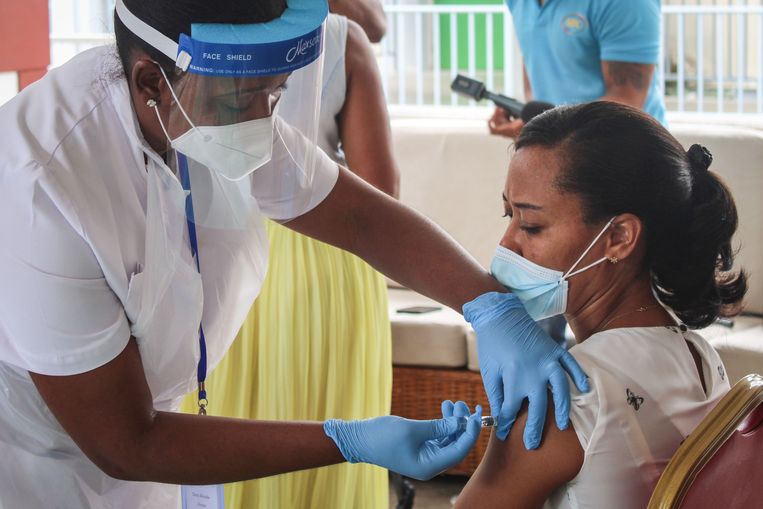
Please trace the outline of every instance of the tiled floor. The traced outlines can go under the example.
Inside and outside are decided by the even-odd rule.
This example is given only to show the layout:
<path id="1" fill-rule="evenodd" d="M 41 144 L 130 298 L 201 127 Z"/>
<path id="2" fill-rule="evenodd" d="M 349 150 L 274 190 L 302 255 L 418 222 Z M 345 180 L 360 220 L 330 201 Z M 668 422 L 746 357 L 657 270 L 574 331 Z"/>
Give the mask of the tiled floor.
<path id="1" fill-rule="evenodd" d="M 415 489 L 415 493 L 413 509 L 448 509 L 452 508 L 451 499 L 459 494 L 459 493 L 468 480 L 466 477 L 441 476 L 427 482 L 411 481 Z M 397 506 L 397 494 L 393 492 L 391 487 L 390 496 L 390 509 L 395 509 Z"/>

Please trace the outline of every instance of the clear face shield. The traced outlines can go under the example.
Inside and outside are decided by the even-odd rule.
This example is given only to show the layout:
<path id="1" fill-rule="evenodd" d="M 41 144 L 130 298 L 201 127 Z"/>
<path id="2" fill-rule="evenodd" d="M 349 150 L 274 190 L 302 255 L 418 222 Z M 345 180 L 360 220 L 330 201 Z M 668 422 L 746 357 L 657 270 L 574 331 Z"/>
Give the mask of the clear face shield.
<path id="1" fill-rule="evenodd" d="M 246 228 L 258 210 L 254 196 L 263 193 L 270 198 L 285 201 L 286 207 L 301 211 L 309 195 L 318 158 L 317 136 L 322 77 L 324 21 L 329 10 L 324 0 L 288 0 L 288 6 L 281 17 L 267 23 L 249 24 L 192 24 L 191 35 L 181 34 L 179 42 L 174 42 L 132 14 L 121 0 L 117 0 L 117 14 L 127 28 L 176 62 L 175 75 L 165 77 L 171 90 L 172 100 L 168 117 L 161 116 L 157 105 L 153 104 L 171 149 L 168 162 L 192 197 L 192 210 L 185 209 L 195 224 L 215 228 Z M 299 83 L 299 94 L 291 94 L 290 100 L 302 113 L 299 126 L 292 129 L 277 116 L 282 91 L 293 83 Z M 267 186 L 262 191 L 253 186 Z"/>

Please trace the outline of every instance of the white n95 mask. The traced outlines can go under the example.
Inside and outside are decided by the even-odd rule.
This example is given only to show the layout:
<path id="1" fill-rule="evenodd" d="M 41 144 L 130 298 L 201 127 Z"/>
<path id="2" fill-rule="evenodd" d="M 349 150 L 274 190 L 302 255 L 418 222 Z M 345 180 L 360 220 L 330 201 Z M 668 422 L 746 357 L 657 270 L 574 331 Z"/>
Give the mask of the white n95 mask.
<path id="1" fill-rule="evenodd" d="M 265 23 L 193 23 L 188 31 L 169 37 L 132 12 L 125 4 L 128 0 L 116 0 L 115 13 L 126 29 L 175 64 L 171 72 L 168 66 L 158 66 L 169 88 L 172 100 L 161 119 L 169 153 L 163 160 L 179 177 L 181 168 L 188 161 L 189 176 L 196 172 L 196 184 L 189 183 L 197 209 L 203 208 L 209 188 L 207 182 L 224 192 L 226 196 L 214 195 L 221 201 L 232 192 L 241 191 L 241 199 L 277 203 L 271 214 L 283 223 L 301 215 L 314 203 L 322 188 L 313 180 L 318 172 L 335 170 L 318 145 L 326 20 L 329 10 L 327 1 L 305 0 L 290 0 L 280 16 Z M 300 114 L 290 126 L 271 114 L 288 83 L 295 86 L 288 102 Z M 235 225 L 247 217 L 244 210 L 234 210 Z M 153 108 L 162 96 L 145 97 L 147 106 Z M 217 211 L 226 204 L 207 203 Z M 190 206 L 196 220 L 203 219 Z M 205 182 L 204 171 L 212 177 Z"/>
<path id="2" fill-rule="evenodd" d="M 275 120 L 280 102 L 276 103 L 270 116 L 227 125 L 213 126 L 196 126 L 185 111 L 162 67 L 158 65 L 178 108 L 191 128 L 179 137 L 172 139 L 164 125 L 155 102 L 153 106 L 162 129 L 174 150 L 218 173 L 227 179 L 233 181 L 241 180 L 269 162 L 272 157 Z"/>
<path id="3" fill-rule="evenodd" d="M 227 179 L 234 181 L 242 179 L 270 161 L 272 157 L 275 110 L 271 116 L 240 123 L 222 126 L 194 126 L 188 131 L 174 140 L 170 140 L 172 148 L 199 163 L 217 172 Z"/>
<path id="4" fill-rule="evenodd" d="M 574 270 L 612 224 L 615 218 L 612 217 L 583 253 L 566 273 L 546 268 L 536 264 L 503 246 L 499 246 L 491 264 L 491 273 L 496 279 L 518 297 L 525 307 L 529 315 L 536 321 L 565 313 L 567 307 L 568 285 L 568 279 L 604 262 L 608 258 L 604 257 L 574 272 Z"/>

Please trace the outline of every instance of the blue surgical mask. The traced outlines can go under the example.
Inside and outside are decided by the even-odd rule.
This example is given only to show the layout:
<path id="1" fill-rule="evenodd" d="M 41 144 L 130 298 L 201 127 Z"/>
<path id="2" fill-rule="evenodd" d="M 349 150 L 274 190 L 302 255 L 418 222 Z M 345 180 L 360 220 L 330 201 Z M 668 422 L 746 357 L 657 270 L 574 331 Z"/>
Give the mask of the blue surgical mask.
<path id="1" fill-rule="evenodd" d="M 612 224 L 615 218 L 613 216 L 578 259 L 566 273 L 543 267 L 534 263 L 506 248 L 499 246 L 491 264 L 491 272 L 496 279 L 518 297 L 523 303 L 529 314 L 534 320 L 538 320 L 562 314 L 567 310 L 568 279 L 604 262 L 608 258 L 604 257 L 578 270 L 574 270 Z"/>

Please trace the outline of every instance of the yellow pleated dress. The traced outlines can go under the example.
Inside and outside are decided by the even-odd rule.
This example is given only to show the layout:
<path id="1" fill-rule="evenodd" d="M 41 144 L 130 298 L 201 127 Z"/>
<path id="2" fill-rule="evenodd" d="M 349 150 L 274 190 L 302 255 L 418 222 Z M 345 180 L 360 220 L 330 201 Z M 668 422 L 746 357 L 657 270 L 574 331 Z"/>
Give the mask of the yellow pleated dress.
<path id="1" fill-rule="evenodd" d="M 271 248 L 270 267 L 261 292 L 231 349 L 209 377 L 207 383 L 210 399 L 210 415 L 267 420 L 324 420 L 329 418 L 360 419 L 389 413 L 391 388 L 391 343 L 385 279 L 367 264 L 353 255 L 296 233 L 274 223 L 267 224 Z M 225 486 L 226 508 L 275 508 L 388 509 L 388 479 L 386 470 L 374 466 L 344 464 Z M 183 404 L 183 411 L 196 412 L 195 395 L 190 395 Z"/>

